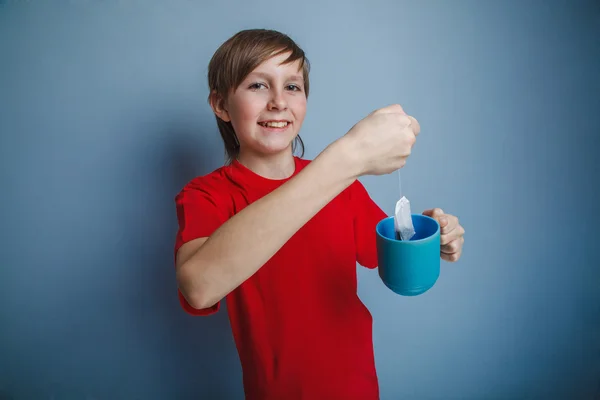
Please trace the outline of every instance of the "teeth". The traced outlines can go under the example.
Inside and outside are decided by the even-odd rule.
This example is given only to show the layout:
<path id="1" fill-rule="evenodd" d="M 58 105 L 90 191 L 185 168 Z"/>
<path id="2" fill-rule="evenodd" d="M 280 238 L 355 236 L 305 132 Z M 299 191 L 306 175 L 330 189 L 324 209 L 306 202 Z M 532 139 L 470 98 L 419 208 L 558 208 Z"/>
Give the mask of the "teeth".
<path id="1" fill-rule="evenodd" d="M 282 128 L 287 126 L 288 124 L 288 122 L 264 122 L 259 124 L 263 125 L 261 126 L 269 127 Z"/>

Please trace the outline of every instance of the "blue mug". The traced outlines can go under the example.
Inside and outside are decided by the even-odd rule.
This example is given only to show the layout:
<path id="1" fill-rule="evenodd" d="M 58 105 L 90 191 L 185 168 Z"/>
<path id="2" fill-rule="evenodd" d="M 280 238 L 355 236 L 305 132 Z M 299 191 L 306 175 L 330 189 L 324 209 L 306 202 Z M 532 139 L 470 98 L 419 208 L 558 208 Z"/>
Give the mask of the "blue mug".
<path id="1" fill-rule="evenodd" d="M 440 273 L 440 226 L 436 220 L 424 215 L 412 214 L 412 218 L 415 234 L 409 241 L 397 240 L 393 216 L 382 220 L 376 225 L 378 266 L 379 275 L 385 285 L 395 293 L 405 296 L 414 296 L 422 294 L 435 285 Z"/>

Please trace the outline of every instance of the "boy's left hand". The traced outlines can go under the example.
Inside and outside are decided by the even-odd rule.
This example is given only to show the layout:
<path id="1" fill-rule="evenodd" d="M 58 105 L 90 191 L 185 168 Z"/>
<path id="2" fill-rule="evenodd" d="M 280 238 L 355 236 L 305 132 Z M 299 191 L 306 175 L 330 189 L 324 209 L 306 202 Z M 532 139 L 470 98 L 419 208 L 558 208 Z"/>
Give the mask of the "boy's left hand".
<path id="1" fill-rule="evenodd" d="M 442 259 L 451 262 L 456 262 L 460 257 L 462 252 L 464 241 L 464 228 L 460 225 L 457 217 L 449 214 L 445 214 L 442 209 L 438 208 L 423 211 L 423 215 L 424 215 L 434 218 L 439 224 L 441 229 L 440 242 L 441 246 L 440 253 Z"/>

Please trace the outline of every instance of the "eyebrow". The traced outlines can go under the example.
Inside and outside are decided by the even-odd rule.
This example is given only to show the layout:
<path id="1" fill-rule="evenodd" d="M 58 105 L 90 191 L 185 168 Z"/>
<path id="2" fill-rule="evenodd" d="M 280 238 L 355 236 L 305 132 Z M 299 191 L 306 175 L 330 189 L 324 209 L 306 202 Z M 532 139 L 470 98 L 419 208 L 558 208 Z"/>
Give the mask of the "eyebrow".
<path id="1" fill-rule="evenodd" d="M 255 76 L 260 77 L 267 80 L 271 79 L 271 76 L 268 74 L 260 72 L 253 72 L 248 75 L 253 76 Z M 288 76 L 287 79 L 292 80 L 304 82 L 303 76 L 299 74 Z"/>

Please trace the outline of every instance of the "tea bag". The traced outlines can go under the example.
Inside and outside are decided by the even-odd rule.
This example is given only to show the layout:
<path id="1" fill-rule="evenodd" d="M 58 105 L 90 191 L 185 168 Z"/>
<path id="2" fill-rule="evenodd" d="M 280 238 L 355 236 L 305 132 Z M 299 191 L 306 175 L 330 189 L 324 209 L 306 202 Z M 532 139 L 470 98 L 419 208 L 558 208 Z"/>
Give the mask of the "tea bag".
<path id="1" fill-rule="evenodd" d="M 396 237 L 398 240 L 402 240 L 406 241 L 411 239 L 415 233 L 414 227 L 412 221 L 412 216 L 410 208 L 410 202 L 406 197 L 402 195 L 400 171 L 398 171 L 398 176 L 400 188 L 400 195 L 402 196 L 396 204 L 395 211 L 395 216 L 394 220 L 395 224 Z"/>

